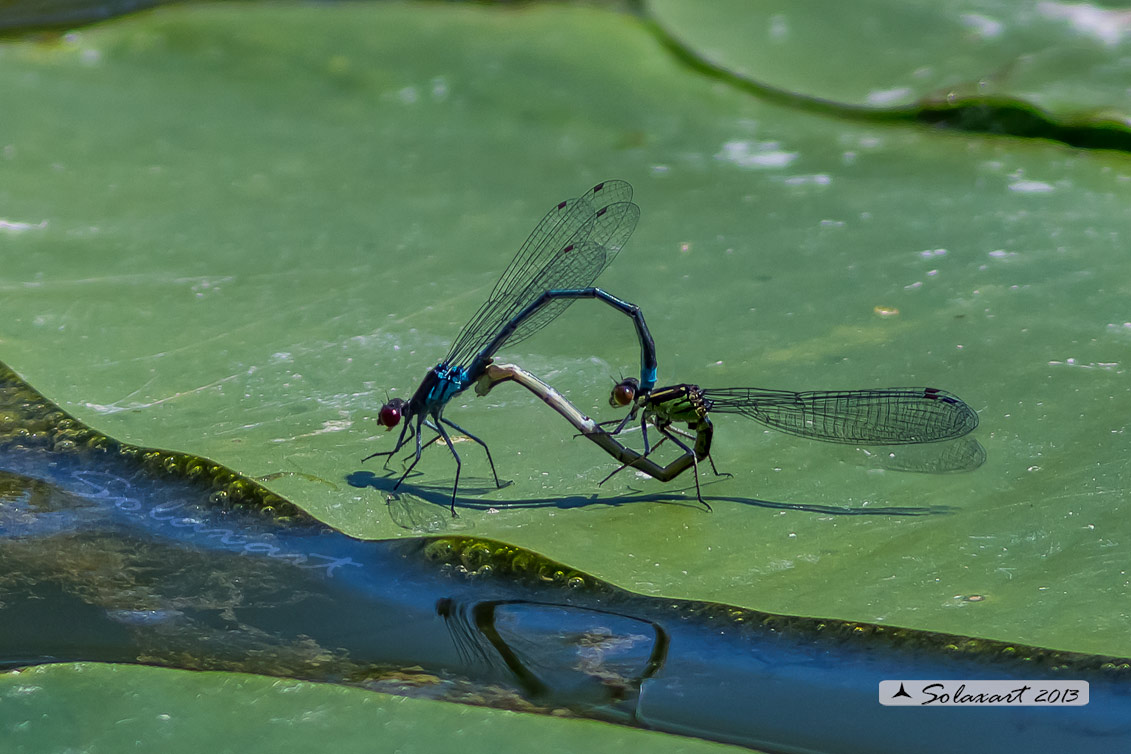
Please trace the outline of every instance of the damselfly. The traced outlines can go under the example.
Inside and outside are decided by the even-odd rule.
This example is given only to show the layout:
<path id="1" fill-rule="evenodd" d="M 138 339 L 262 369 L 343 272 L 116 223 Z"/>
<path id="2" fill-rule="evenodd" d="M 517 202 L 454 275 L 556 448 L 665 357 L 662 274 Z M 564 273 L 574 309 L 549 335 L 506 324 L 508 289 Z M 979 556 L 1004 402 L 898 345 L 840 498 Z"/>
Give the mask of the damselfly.
<path id="1" fill-rule="evenodd" d="M 635 378 L 627 378 L 616 385 L 610 396 L 610 406 L 625 406 L 634 403 L 632 413 L 613 431 L 615 435 L 639 410 L 646 458 L 650 452 L 647 431 L 648 422 L 692 458 L 698 501 L 710 509 L 700 493 L 697 462 L 709 458 L 713 431 L 710 414 L 739 414 L 779 431 L 825 442 L 861 445 L 899 445 L 940 442 L 964 436 L 978 426 L 978 414 L 954 394 L 935 388 L 917 387 L 858 390 L 797 392 L 756 388 L 727 388 L 705 389 L 693 384 L 681 384 L 652 390 L 642 397 L 637 394 Z M 695 438 L 694 447 L 690 447 L 675 434 L 693 437 L 674 428 L 674 423 L 685 423 Z M 632 463 L 627 463 L 606 477 L 605 481 Z"/>
<path id="2" fill-rule="evenodd" d="M 442 416 L 444 407 L 455 396 L 477 381 L 500 348 L 518 343 L 542 329 L 578 298 L 597 298 L 633 318 L 641 348 L 640 394 L 644 395 L 655 384 L 657 364 L 654 344 L 639 307 L 590 286 L 631 236 L 639 217 L 639 207 L 631 201 L 632 189 L 626 181 L 613 180 L 598 184 L 581 197 L 561 202 L 544 217 L 520 249 L 484 303 L 460 333 L 448 355 L 428 372 L 410 400 L 392 399 L 381 408 L 378 421 L 389 430 L 405 420 L 395 447 L 366 457 L 393 456 L 409 439 L 416 437 L 415 459 L 393 487 L 397 488 L 421 459 L 423 425 L 438 432 L 435 439 L 443 439 L 456 461 L 456 474 L 451 497 L 451 512 L 454 517 L 461 465 L 460 458 L 444 425 L 457 430 L 484 448 L 497 486 L 501 487 L 487 443 Z"/>

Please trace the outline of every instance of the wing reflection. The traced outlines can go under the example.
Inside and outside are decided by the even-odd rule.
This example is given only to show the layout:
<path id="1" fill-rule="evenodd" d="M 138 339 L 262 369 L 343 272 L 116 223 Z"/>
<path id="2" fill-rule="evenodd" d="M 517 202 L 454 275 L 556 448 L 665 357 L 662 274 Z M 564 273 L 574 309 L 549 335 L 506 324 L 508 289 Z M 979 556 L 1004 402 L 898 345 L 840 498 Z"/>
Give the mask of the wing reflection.
<path id="1" fill-rule="evenodd" d="M 437 614 L 445 619 L 458 653 L 466 663 L 485 667 L 498 676 L 510 676 L 529 694 L 546 702 L 591 705 L 618 705 L 631 709 L 639 692 L 640 684 L 663 664 L 669 641 L 664 629 L 652 622 L 604 610 L 521 600 L 465 603 L 445 597 L 436 603 Z"/>

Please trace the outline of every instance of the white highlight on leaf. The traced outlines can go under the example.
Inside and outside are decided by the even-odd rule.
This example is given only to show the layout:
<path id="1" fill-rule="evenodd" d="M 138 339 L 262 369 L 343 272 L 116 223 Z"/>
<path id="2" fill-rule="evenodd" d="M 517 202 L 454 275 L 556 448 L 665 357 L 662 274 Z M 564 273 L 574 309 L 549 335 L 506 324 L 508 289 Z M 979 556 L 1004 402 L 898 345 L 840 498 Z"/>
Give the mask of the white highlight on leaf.
<path id="1" fill-rule="evenodd" d="M 897 87 L 892 89 L 878 90 L 869 93 L 866 98 L 867 103 L 874 106 L 886 106 L 898 102 L 910 100 L 913 96 L 913 90 L 909 87 Z"/>
<path id="2" fill-rule="evenodd" d="M 1101 8 L 1088 3 L 1065 4 L 1053 2 L 1040 2 L 1037 7 L 1039 12 L 1047 18 L 1067 20 L 1076 31 L 1093 36 L 1107 46 L 1114 46 L 1120 44 L 1125 33 L 1131 31 L 1131 10 L 1118 10 Z"/>
<path id="3" fill-rule="evenodd" d="M 1054 191 L 1054 186 L 1046 182 L 1030 180 L 1017 180 L 1009 185 L 1009 190 L 1021 193 L 1042 193 Z"/>
<path id="4" fill-rule="evenodd" d="M 30 230 L 41 230 L 47 228 L 47 221 L 45 220 L 38 223 L 30 223 L 0 219 L 0 231 L 8 232 L 13 234 L 20 233 Z"/>
<path id="5" fill-rule="evenodd" d="M 773 141 L 760 142 L 743 140 L 727 141 L 715 156 L 719 160 L 732 163 L 741 167 L 752 168 L 783 168 L 789 165 L 799 156 L 797 152 L 791 152 L 781 149 L 781 142 Z"/>
<path id="6" fill-rule="evenodd" d="M 966 13 L 959 16 L 960 21 L 974 32 L 979 38 L 986 39 L 991 39 L 1000 36 L 1004 28 L 1004 24 L 1000 21 L 978 13 Z"/>

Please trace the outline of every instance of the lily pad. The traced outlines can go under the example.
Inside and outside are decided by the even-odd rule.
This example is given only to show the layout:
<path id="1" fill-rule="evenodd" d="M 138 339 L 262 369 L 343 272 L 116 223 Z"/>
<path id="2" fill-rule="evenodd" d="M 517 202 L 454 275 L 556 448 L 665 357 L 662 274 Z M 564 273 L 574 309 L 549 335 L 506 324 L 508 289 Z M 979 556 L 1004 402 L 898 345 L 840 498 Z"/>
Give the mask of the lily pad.
<path id="1" fill-rule="evenodd" d="M 734 752 L 746 749 L 589 721 L 547 717 L 384 695 L 346 687 L 228 673 L 200 673 L 139 667 L 83 663 L 69 666 L 43 666 L 0 676 L 0 722 L 11 753 L 156 748 L 174 754 L 207 751 L 224 752 L 251 751 L 300 752 L 324 749 L 328 739 L 338 752 L 371 752 L 377 749 L 404 752 L 430 752 L 454 744 L 471 751 L 484 750 L 483 741 L 563 752 L 577 751 L 579 746 L 608 746 L 639 747 L 662 752 Z"/>
<path id="2" fill-rule="evenodd" d="M 957 3 L 910 2 L 879 0 L 850 4 L 828 1 L 803 3 L 727 1 L 703 4 L 676 0 L 649 0 L 646 13 L 667 34 L 707 61 L 773 88 L 851 106 L 887 108 L 966 98 L 1004 98 L 1025 102 L 1062 117 L 1131 122 L 1131 5 L 1052 2 L 1020 3 L 1003 0 L 968 0 Z"/>
<path id="3" fill-rule="evenodd" d="M 713 458 L 733 479 L 702 478 L 713 514 L 696 505 L 690 476 L 666 485 L 624 474 L 597 485 L 616 465 L 533 397 L 512 386 L 454 399 L 446 415 L 489 443 L 506 488 L 496 491 L 482 452 L 464 442 L 458 526 L 538 551 L 635 591 L 740 604 L 778 612 L 874 621 L 1102 654 L 1131 655 L 1125 556 L 1131 529 L 1125 508 L 1128 320 L 1131 163 L 1124 153 L 1079 151 L 1048 142 L 846 122 L 763 102 L 682 66 L 635 17 L 588 8 L 421 5 L 248 6 L 174 6 L 72 34 L 57 42 L 13 41 L 0 46 L 0 85 L 19 106 L 0 113 L 0 245 L 0 358 L 82 420 L 123 440 L 207 455 L 267 483 L 320 518 L 362 537 L 398 537 L 445 525 L 455 463 L 442 448 L 430 449 L 391 509 L 387 495 L 396 478 L 362 457 L 393 445 L 375 421 L 386 395 L 408 397 L 474 312 L 543 212 L 605 178 L 628 179 L 643 213 L 638 230 L 599 284 L 643 308 L 660 351 L 660 384 L 747 385 L 794 390 L 928 385 L 953 391 L 979 410 L 987 463 L 966 474 L 906 474 L 876 468 L 863 452 L 790 438 L 734 416 L 718 420 Z M 629 321 L 594 302 L 580 302 L 539 335 L 499 355 L 542 376 L 595 418 L 619 418 L 606 404 L 611 378 L 636 372 L 637 350 Z M 899 84 L 862 77 L 839 100 Z M 929 515 L 869 514 L 872 508 L 951 511 Z"/>

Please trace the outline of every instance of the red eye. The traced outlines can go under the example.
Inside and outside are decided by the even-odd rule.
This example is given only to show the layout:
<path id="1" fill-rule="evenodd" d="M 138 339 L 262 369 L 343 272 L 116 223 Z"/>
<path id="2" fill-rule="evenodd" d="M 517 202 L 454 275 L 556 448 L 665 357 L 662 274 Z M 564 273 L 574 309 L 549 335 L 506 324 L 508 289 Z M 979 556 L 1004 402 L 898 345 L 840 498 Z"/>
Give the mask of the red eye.
<path id="1" fill-rule="evenodd" d="M 632 378 L 628 378 L 618 383 L 613 389 L 609 401 L 610 405 L 614 407 L 620 407 L 627 406 L 634 400 L 638 383 L 636 379 Z"/>
<path id="2" fill-rule="evenodd" d="M 378 420 L 379 424 L 390 430 L 398 424 L 402 416 L 402 411 L 405 401 L 399 398 L 393 399 L 384 404 L 379 413 Z"/>

